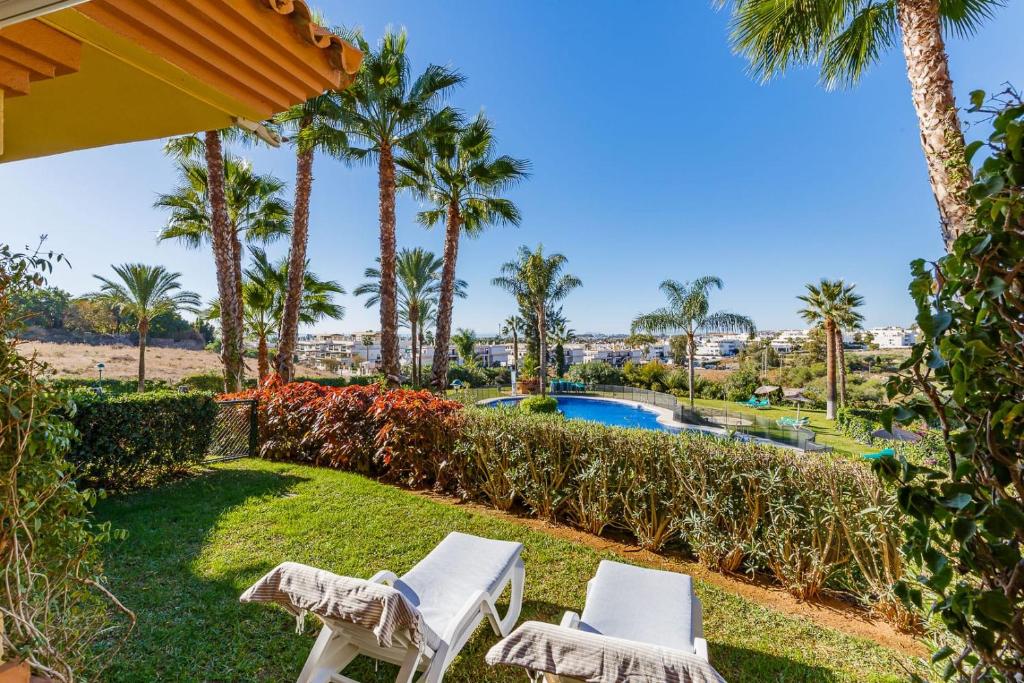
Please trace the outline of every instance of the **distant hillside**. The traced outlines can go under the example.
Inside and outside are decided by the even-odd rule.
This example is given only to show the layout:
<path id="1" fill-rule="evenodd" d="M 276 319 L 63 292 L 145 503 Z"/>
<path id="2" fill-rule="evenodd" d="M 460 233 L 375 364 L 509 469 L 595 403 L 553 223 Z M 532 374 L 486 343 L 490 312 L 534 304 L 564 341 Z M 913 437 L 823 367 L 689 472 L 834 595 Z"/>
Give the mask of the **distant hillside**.
<path id="1" fill-rule="evenodd" d="M 97 377 L 97 362 L 105 363 L 104 378 L 130 379 L 137 377 L 138 359 L 138 350 L 136 346 L 120 345 L 64 344 L 27 341 L 19 346 L 20 352 L 25 355 L 36 353 L 40 359 L 50 365 L 56 377 Z M 221 372 L 221 363 L 218 355 L 210 351 L 149 347 L 146 357 L 146 378 L 176 381 L 188 375 Z M 300 376 L 322 377 L 325 373 L 297 364 L 295 373 Z M 246 375 L 256 375 L 256 359 L 247 359 L 249 370 Z"/>

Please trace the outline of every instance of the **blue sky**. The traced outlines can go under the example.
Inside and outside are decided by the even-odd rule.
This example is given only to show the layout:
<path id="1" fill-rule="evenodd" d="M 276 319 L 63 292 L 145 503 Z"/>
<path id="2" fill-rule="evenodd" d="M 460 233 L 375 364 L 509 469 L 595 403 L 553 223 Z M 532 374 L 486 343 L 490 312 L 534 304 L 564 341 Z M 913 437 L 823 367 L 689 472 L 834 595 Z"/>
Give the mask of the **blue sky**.
<path id="1" fill-rule="evenodd" d="M 372 41 L 389 25 L 408 28 L 414 69 L 432 62 L 458 67 L 469 79 L 451 101 L 471 114 L 482 108 L 495 123 L 502 151 L 532 161 L 533 176 L 512 193 L 524 216 L 521 228 L 494 228 L 462 246 L 458 274 L 469 282 L 469 298 L 457 304 L 454 325 L 488 333 L 514 309 L 512 300 L 489 281 L 522 243 L 564 253 L 585 286 L 564 302 L 564 311 L 576 331 L 625 332 L 633 315 L 662 305 L 658 282 L 714 274 L 726 281 L 712 305 L 750 315 L 762 329 L 799 326 L 796 296 L 810 280 L 841 277 L 855 283 L 865 297 L 868 326 L 909 323 L 914 313 L 905 290 L 912 258 L 940 256 L 942 249 L 901 54 L 893 51 L 853 90 L 829 93 L 819 88 L 813 71 L 795 72 L 766 86 L 754 82 L 727 44 L 727 16 L 701 1 L 633 3 L 577 0 L 560 2 L 326 0 L 319 5 L 332 21 L 361 26 Z M 46 232 L 50 247 L 68 255 L 73 268 L 58 268 L 51 282 L 79 294 L 94 288 L 93 273 L 107 273 L 111 263 L 134 261 L 163 264 L 182 273 L 185 285 L 208 298 L 216 292 L 211 255 L 154 239 L 166 216 L 150 207 L 156 195 L 174 185 L 174 168 L 152 141 L 0 166 L 3 207 L 0 241 L 21 245 Z M 349 168 L 325 157 L 316 164 L 310 243 L 313 270 L 353 290 L 378 252 L 376 174 L 372 167 Z M 995 91 L 1007 80 L 1023 85 L 1024 43 L 1019 40 L 1024 4 L 1014 3 L 969 42 L 951 40 L 948 49 L 960 104 L 975 87 Z M 441 253 L 442 235 L 415 224 L 416 202 L 402 197 L 397 208 L 400 246 L 423 246 Z M 345 321 L 319 324 L 320 331 L 378 328 L 377 313 L 349 294 Z M 290 149 L 246 151 L 258 167 L 291 181 L 295 168 Z"/>

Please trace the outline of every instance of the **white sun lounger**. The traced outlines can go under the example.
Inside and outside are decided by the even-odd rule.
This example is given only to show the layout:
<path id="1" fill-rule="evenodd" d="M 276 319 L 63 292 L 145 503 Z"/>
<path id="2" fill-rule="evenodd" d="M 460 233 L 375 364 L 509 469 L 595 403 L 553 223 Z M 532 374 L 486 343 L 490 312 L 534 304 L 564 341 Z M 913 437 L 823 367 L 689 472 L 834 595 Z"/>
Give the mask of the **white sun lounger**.
<path id="1" fill-rule="evenodd" d="M 584 681 L 588 683 L 660 681 L 670 683 L 723 683 L 723 679 L 710 664 L 703 629 L 702 605 L 692 588 L 691 577 L 678 573 L 641 568 L 610 561 L 602 561 L 595 576 L 588 584 L 586 604 L 582 615 L 566 612 L 559 626 L 537 622 L 526 622 L 487 652 L 486 660 L 490 665 L 503 664 L 526 668 L 534 679 L 557 683 Z"/>
<path id="2" fill-rule="evenodd" d="M 277 602 L 296 615 L 313 611 L 324 624 L 296 683 L 358 683 L 339 673 L 359 654 L 400 666 L 395 683 L 440 683 L 446 670 L 485 616 L 498 636 L 506 636 L 517 621 L 521 608 L 525 576 L 520 543 L 492 540 L 454 532 L 402 577 L 383 570 L 368 580 L 343 577 L 288 562 L 268 574 L 243 594 L 242 601 Z M 494 604 L 511 583 L 508 613 L 501 619 Z"/>

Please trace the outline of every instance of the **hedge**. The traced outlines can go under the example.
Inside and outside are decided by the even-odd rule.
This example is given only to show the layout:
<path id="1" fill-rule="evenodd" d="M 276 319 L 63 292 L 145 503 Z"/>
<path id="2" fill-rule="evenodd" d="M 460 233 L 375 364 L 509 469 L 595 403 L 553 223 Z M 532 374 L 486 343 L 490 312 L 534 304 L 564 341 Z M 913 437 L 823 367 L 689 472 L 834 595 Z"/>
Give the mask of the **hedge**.
<path id="1" fill-rule="evenodd" d="M 112 489 L 130 489 L 138 486 L 153 476 L 185 469 L 200 462 L 206 453 L 212 437 L 217 408 L 211 393 L 159 391 L 111 396 L 98 396 L 83 389 L 73 395 L 76 410 L 70 419 L 80 434 L 67 459 L 77 466 L 79 480 L 89 485 Z"/>
<path id="2" fill-rule="evenodd" d="M 222 375 L 218 373 L 204 373 L 185 376 L 177 384 L 181 386 L 186 386 L 194 390 L 221 393 L 224 389 L 224 380 Z M 354 376 L 349 378 L 341 377 L 319 377 L 315 378 L 297 377 L 294 382 L 313 382 L 322 386 L 341 387 L 355 385 L 365 386 L 376 383 L 381 379 L 377 376 Z M 244 389 L 256 389 L 257 379 L 251 378 L 244 381 Z"/>
<path id="3" fill-rule="evenodd" d="M 90 379 L 84 378 L 57 378 L 48 381 L 49 386 L 57 390 L 91 389 L 98 386 L 107 394 L 118 395 L 137 392 L 138 381 L 134 379 L 105 379 L 101 381 L 95 378 Z M 146 391 L 154 391 L 165 390 L 170 388 L 167 382 L 163 380 L 151 380 L 145 380 Z"/>
<path id="4" fill-rule="evenodd" d="M 669 544 L 681 544 L 703 563 L 720 571 L 765 571 L 794 594 L 807 599 L 827 588 L 847 591 L 903 626 L 911 619 L 888 589 L 903 573 L 898 513 L 892 496 L 864 464 L 816 457 L 758 444 L 746 444 L 700 433 L 672 433 L 611 427 L 549 415 L 528 414 L 513 408 L 466 409 L 425 392 L 352 387 L 337 390 L 308 383 L 270 386 L 244 395 L 258 398 L 263 456 L 357 471 L 405 484 L 433 487 L 504 510 L 523 509 L 540 518 L 563 521 L 596 534 L 612 527 L 630 533 L 642 547 L 657 551 Z"/>

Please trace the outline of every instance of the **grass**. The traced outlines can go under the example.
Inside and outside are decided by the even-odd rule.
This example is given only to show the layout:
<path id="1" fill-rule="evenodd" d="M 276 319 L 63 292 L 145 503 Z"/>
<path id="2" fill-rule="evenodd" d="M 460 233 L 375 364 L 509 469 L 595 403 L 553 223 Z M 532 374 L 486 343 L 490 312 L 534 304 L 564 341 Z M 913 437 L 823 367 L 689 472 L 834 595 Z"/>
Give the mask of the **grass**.
<path id="1" fill-rule="evenodd" d="M 809 418 L 809 425 L 816 433 L 816 442 L 833 448 L 836 453 L 849 457 L 858 458 L 870 448 L 838 432 L 833 421 L 825 418 L 825 411 L 801 408 L 800 415 Z M 753 409 L 731 401 L 708 399 L 695 399 L 695 404 L 700 407 L 723 409 L 732 412 L 757 415 L 774 421 L 784 416 L 796 416 L 796 409 L 792 405 L 774 406 L 764 409 Z M 680 399 L 680 403 L 687 404 L 687 399 Z"/>
<path id="2" fill-rule="evenodd" d="M 293 560 L 364 578 L 385 567 L 402 574 L 452 530 L 524 542 L 527 584 L 522 618 L 558 622 L 564 610 L 583 608 L 586 582 L 601 559 L 616 556 L 529 528 L 523 524 L 435 501 L 349 473 L 283 463 L 243 460 L 216 466 L 212 472 L 151 490 L 107 499 L 97 509 L 98 518 L 128 531 L 128 537 L 107 547 L 106 568 L 112 590 L 138 615 L 138 626 L 102 676 L 103 681 L 293 681 L 314 641 L 314 619 L 308 619 L 304 634 L 295 634 L 295 620 L 275 606 L 238 604 L 237 596 L 257 578 L 281 561 Z M 825 682 L 905 680 L 908 656 L 764 607 L 698 581 L 695 586 L 705 605 L 705 625 L 712 662 L 729 681 L 782 681 Z M 522 681 L 522 671 L 490 668 L 482 661 L 485 651 L 497 641 L 484 623 L 449 671 L 446 682 Z M 393 681 L 393 669 L 358 659 L 345 673 L 363 681 Z"/>

